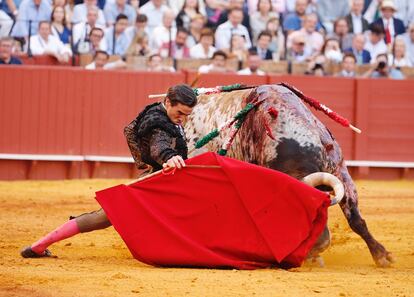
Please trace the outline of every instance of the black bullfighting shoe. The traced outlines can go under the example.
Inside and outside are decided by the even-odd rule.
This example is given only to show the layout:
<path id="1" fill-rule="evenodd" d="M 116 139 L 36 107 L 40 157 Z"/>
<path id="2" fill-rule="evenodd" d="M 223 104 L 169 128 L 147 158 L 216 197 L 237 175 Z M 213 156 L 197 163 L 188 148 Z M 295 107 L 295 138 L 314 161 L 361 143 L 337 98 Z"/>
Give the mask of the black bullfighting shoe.
<path id="1" fill-rule="evenodd" d="M 47 257 L 56 258 L 57 256 L 52 255 L 52 253 L 47 249 L 41 254 L 34 252 L 30 246 L 28 246 L 21 251 L 20 254 L 23 258 L 38 258 Z"/>

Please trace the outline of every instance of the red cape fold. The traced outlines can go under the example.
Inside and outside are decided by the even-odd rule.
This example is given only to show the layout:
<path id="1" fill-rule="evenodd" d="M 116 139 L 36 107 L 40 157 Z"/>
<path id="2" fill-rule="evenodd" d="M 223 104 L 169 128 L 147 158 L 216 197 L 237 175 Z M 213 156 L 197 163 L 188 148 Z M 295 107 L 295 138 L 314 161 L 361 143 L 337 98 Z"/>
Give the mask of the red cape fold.
<path id="1" fill-rule="evenodd" d="M 251 269 L 267 267 L 275 265 L 286 268 L 300 266 L 327 223 L 327 209 L 330 203 L 328 195 L 280 172 L 211 153 L 206 153 L 187 160 L 185 164 L 210 165 L 219 165 L 221 168 L 188 168 L 177 170 L 174 175 L 158 175 L 128 186 L 120 185 L 97 192 L 96 198 L 105 211 L 109 219 L 128 247 L 134 257 L 140 261 L 157 266 L 170 266 Z"/>

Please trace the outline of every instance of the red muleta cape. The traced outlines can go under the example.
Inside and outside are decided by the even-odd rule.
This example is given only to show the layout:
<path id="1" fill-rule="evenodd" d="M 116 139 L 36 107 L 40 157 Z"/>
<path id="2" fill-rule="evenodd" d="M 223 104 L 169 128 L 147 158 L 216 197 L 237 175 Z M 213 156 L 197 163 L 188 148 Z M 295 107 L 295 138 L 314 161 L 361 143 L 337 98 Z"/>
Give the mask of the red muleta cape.
<path id="1" fill-rule="evenodd" d="M 300 266 L 327 223 L 327 209 L 330 203 L 328 195 L 280 172 L 211 153 L 206 153 L 187 160 L 185 164 L 210 165 L 218 165 L 222 168 L 188 168 L 177 170 L 174 175 L 158 175 L 128 186 L 120 185 L 97 192 L 96 198 L 105 211 L 109 219 L 128 247 L 134 257 L 139 261 L 156 266 L 169 266 L 248 269 L 262 268 L 275 265 L 286 268 Z"/>

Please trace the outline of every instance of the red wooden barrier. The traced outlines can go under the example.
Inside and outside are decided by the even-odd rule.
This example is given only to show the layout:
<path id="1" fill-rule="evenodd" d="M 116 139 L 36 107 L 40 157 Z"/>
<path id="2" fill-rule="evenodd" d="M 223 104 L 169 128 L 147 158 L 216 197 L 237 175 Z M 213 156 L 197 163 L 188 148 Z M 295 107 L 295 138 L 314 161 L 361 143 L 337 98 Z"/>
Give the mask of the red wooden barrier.
<path id="1" fill-rule="evenodd" d="M 48 179 L 90 177 L 125 177 L 137 174 L 132 163 L 81 161 L 84 155 L 109 156 L 130 156 L 123 134 L 123 127 L 132 120 L 145 105 L 151 102 L 147 97 L 150 93 L 165 93 L 168 87 L 177 83 L 192 82 L 196 76 L 196 72 L 180 73 L 175 74 L 119 71 L 89 71 L 81 69 L 61 67 L 2 66 L 0 72 L 0 154 L 61 155 L 66 162 L 33 160 L 33 156 L 27 156 L 20 160 L 0 158 L 0 179 Z M 233 74 L 203 74 L 199 79 L 197 86 L 207 87 L 237 83 L 255 85 L 285 81 L 297 87 L 307 95 L 315 98 L 347 118 L 364 132 L 358 135 L 332 121 L 320 112 L 314 112 L 328 126 L 340 143 L 347 160 L 395 161 L 414 162 L 414 116 L 414 102 L 412 95 L 414 90 L 410 81 L 326 78 L 298 76 L 240 76 Z M 413 170 L 377 169 L 362 168 L 357 172 L 360 176 L 377 177 L 414 177 Z"/>
<path id="2" fill-rule="evenodd" d="M 212 87 L 224 85 L 229 85 L 233 84 L 240 83 L 248 85 L 258 85 L 267 83 L 267 76 L 251 75 L 244 75 L 217 73 L 200 74 L 197 82 L 197 86 L 208 87 Z M 189 71 L 187 74 L 187 83 L 190 84 L 194 81 L 197 76 L 197 72 Z"/>

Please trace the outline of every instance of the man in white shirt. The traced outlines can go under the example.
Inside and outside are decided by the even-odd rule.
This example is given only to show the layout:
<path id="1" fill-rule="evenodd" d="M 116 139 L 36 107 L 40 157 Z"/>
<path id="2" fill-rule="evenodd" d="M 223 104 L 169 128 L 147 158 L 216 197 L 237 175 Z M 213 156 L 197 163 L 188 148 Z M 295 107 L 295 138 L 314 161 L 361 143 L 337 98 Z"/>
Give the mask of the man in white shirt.
<path id="1" fill-rule="evenodd" d="M 87 21 L 78 23 L 79 24 L 74 25 L 73 30 L 73 43 L 75 48 L 88 47 L 85 45 L 81 45 L 80 43 L 89 43 L 89 36 L 92 29 L 96 27 L 103 29 L 105 28 L 96 23 L 98 16 L 98 8 L 95 6 L 89 6 L 87 14 Z M 102 39 L 100 45 L 100 49 L 106 50 L 106 43 L 104 39 Z"/>
<path id="2" fill-rule="evenodd" d="M 115 24 L 111 27 L 106 29 L 105 34 L 105 38 L 107 46 L 106 47 L 109 54 L 114 55 L 125 56 L 128 48 L 131 42 L 129 35 L 125 31 L 128 26 L 128 17 L 122 14 L 118 14 Z"/>
<path id="3" fill-rule="evenodd" d="M 217 29 L 215 35 L 216 44 L 216 48 L 219 49 L 230 48 L 230 44 L 231 40 L 233 34 L 237 34 L 245 37 L 246 42 L 245 45 L 246 49 L 249 49 L 252 45 L 248 30 L 246 27 L 241 24 L 243 19 L 243 13 L 242 9 L 238 8 L 234 8 L 229 11 L 228 17 L 228 21 L 220 25 Z"/>
<path id="4" fill-rule="evenodd" d="M 212 59 L 212 63 L 207 65 L 203 65 L 199 67 L 198 72 L 201 73 L 222 72 L 226 72 L 228 71 L 226 67 L 227 56 L 225 52 L 218 50 L 213 54 Z"/>
<path id="5" fill-rule="evenodd" d="M 143 5 L 140 9 L 140 13 L 146 15 L 148 19 L 148 29 L 151 34 L 155 27 L 159 26 L 162 22 L 163 16 L 165 12 L 166 11 L 170 9 L 164 3 L 163 5 L 163 0 L 150 0 L 150 1 Z M 174 16 L 175 18 L 175 13 Z"/>
<path id="6" fill-rule="evenodd" d="M 250 49 L 249 54 L 247 59 L 247 63 L 248 67 L 238 71 L 237 74 L 244 75 L 265 75 L 265 72 L 259 69 L 262 60 L 260 56 L 258 54 L 256 50 Z"/>
<path id="7" fill-rule="evenodd" d="M 72 22 L 76 24 L 77 23 L 82 22 L 86 22 L 87 18 L 88 8 L 92 6 L 93 7 L 97 7 L 97 10 L 98 8 L 98 17 L 96 23 L 102 27 L 102 28 L 105 27 L 106 23 L 103 11 L 100 9 L 97 6 L 97 0 L 84 0 L 84 3 L 76 5 L 75 6 L 73 10 Z"/>
<path id="8" fill-rule="evenodd" d="M 68 62 L 72 54 L 71 50 L 62 43 L 60 39 L 52 35 L 51 34 L 51 30 L 50 23 L 46 21 L 39 22 L 38 34 L 31 37 L 30 40 L 30 50 L 33 55 L 51 55 L 57 58 L 59 62 Z"/>
<path id="9" fill-rule="evenodd" d="M 80 54 L 90 54 L 94 55 L 97 51 L 106 51 L 107 49 L 107 45 L 104 37 L 105 35 L 104 30 L 100 28 L 96 27 L 94 27 L 89 34 L 89 39 L 85 42 L 83 41 L 77 44 L 75 48 L 75 51 Z"/>
<path id="10" fill-rule="evenodd" d="M 212 46 L 214 41 L 214 34 L 212 30 L 208 28 L 204 28 L 201 32 L 200 39 L 199 43 L 198 43 L 194 46 L 190 48 L 190 57 L 196 59 L 204 59 L 211 58 L 216 50 L 216 48 Z"/>
<path id="11" fill-rule="evenodd" d="M 368 30 L 368 25 L 369 27 L 368 21 L 363 17 L 362 13 L 364 4 L 364 0 L 352 0 L 351 5 L 351 13 L 346 16 L 347 24 L 348 22 L 349 33 L 358 34 L 362 33 Z"/>
<path id="12" fill-rule="evenodd" d="M 312 13 L 305 16 L 302 29 L 293 32 L 288 36 L 287 45 L 287 49 L 291 48 L 292 42 L 296 36 L 300 35 L 304 36 L 305 40 L 305 48 L 313 54 L 319 53 L 324 43 L 324 39 L 321 33 L 317 32 L 316 29 L 318 19 L 316 15 Z"/>
<path id="13" fill-rule="evenodd" d="M 385 34 L 384 29 L 381 25 L 377 24 L 371 24 L 370 29 L 369 37 L 365 44 L 365 45 L 364 49 L 368 51 L 370 53 L 371 57 L 371 63 L 376 63 L 376 57 L 380 54 L 387 53 L 388 49 L 387 46 L 384 41 L 384 36 Z"/>
<path id="14" fill-rule="evenodd" d="M 162 19 L 162 23 L 156 27 L 150 35 L 150 42 L 149 40 L 150 48 L 154 51 L 158 51 L 162 44 L 170 42 L 175 40 L 176 32 L 177 34 L 175 23 L 175 16 L 172 10 L 169 9 L 164 12 Z"/>
<path id="15" fill-rule="evenodd" d="M 335 76 L 339 77 L 355 77 L 356 75 L 355 71 L 356 67 L 356 58 L 353 53 L 347 52 L 349 53 L 345 53 L 343 57 L 341 66 L 342 70 Z"/>
<path id="16" fill-rule="evenodd" d="M 126 63 L 120 59 L 116 61 L 109 63 L 108 64 L 109 58 L 109 56 L 107 52 L 98 50 L 94 55 L 94 57 L 93 62 L 85 66 L 85 69 L 89 70 L 102 69 L 108 70 L 111 69 L 125 69 L 126 67 Z"/>
<path id="17" fill-rule="evenodd" d="M 172 66 L 164 65 L 163 62 L 162 57 L 158 54 L 154 54 L 150 56 L 149 56 L 146 70 L 152 72 L 175 72 L 175 70 Z"/>
<path id="18" fill-rule="evenodd" d="M 107 1 L 104 8 L 104 13 L 106 22 L 108 27 L 113 25 L 115 22 L 116 17 L 120 14 L 125 14 L 128 18 L 130 26 L 131 24 L 132 26 L 135 22 L 136 18 L 136 10 L 129 4 L 128 4 L 126 0 L 117 0 L 113 1 Z"/>

